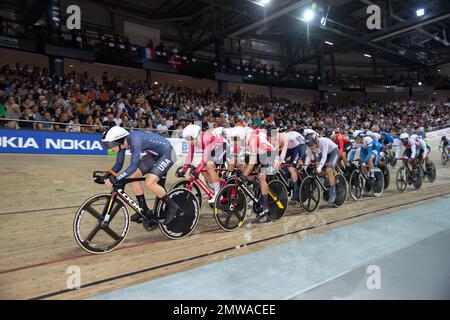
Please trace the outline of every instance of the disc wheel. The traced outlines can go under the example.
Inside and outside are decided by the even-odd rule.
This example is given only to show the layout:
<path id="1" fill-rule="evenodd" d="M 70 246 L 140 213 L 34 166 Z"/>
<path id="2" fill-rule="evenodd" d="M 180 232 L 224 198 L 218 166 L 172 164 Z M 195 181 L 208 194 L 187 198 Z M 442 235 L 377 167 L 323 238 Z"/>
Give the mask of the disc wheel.
<path id="1" fill-rule="evenodd" d="M 417 174 L 416 172 L 417 177 L 415 181 L 413 178 L 413 185 L 415 189 L 420 189 L 422 185 L 423 181 L 424 174 L 423 170 L 419 164 L 417 167 Z M 414 173 L 411 175 L 414 176 Z"/>
<path id="2" fill-rule="evenodd" d="M 347 182 L 343 174 L 338 174 L 335 176 L 336 182 L 336 200 L 332 204 L 336 207 L 340 207 L 345 204 L 347 198 L 348 192 L 348 187 Z"/>
<path id="3" fill-rule="evenodd" d="M 174 184 L 170 190 L 181 188 L 184 188 L 189 190 L 193 192 L 197 199 L 200 207 L 202 207 L 203 203 L 202 202 L 202 194 L 200 189 L 197 184 L 194 183 L 186 179 L 185 179 L 178 181 Z"/>
<path id="4" fill-rule="evenodd" d="M 307 176 L 302 182 L 300 186 L 300 204 L 302 208 L 305 212 L 310 213 L 316 211 L 319 206 L 321 198 L 320 187 L 313 176 Z"/>
<path id="5" fill-rule="evenodd" d="M 376 170 L 375 173 L 375 182 L 373 186 L 371 186 L 371 191 L 372 195 L 376 197 L 380 197 L 383 194 L 384 190 L 384 176 L 382 171 L 380 170 Z"/>
<path id="6" fill-rule="evenodd" d="M 426 165 L 427 175 L 427 177 L 429 182 L 432 183 L 436 180 L 436 168 L 433 162 L 432 161 L 428 161 Z"/>
<path id="7" fill-rule="evenodd" d="M 448 156 L 445 151 L 442 151 L 441 156 L 441 160 L 443 165 L 445 166 L 448 162 L 449 158 L 448 160 Z"/>
<path id="8" fill-rule="evenodd" d="M 383 172 L 384 180 L 384 188 L 385 190 L 389 187 L 390 183 L 390 172 L 388 167 L 384 164 L 383 164 L 381 168 L 382 174 Z"/>
<path id="9" fill-rule="evenodd" d="M 111 194 L 100 194 L 90 198 L 83 203 L 78 210 L 75 216 L 73 224 L 73 229 L 75 240 L 81 248 L 90 253 L 97 254 L 101 254 L 109 252 L 118 247 L 124 240 L 129 231 L 130 219 L 127 207 L 121 199 L 117 197 L 111 202 Z M 109 218 L 105 219 L 108 208 L 110 208 Z"/>
<path id="10" fill-rule="evenodd" d="M 359 170 L 353 171 L 350 176 L 349 183 L 350 194 L 352 199 L 356 201 L 361 199 L 364 193 L 364 185 L 365 183 L 364 178 Z"/>
<path id="11" fill-rule="evenodd" d="M 269 220 L 274 221 L 279 220 L 286 212 L 288 208 L 288 192 L 286 187 L 281 181 L 277 180 L 271 180 L 268 185 L 269 190 L 268 201 L 269 214 L 267 216 Z"/>
<path id="12" fill-rule="evenodd" d="M 160 223 L 159 225 L 160 229 L 164 235 L 171 239 L 181 239 L 186 237 L 193 232 L 199 220 L 200 212 L 200 207 L 197 198 L 191 190 L 179 188 L 168 191 L 166 197 L 174 200 L 184 214 L 178 216 L 167 225 Z M 163 201 L 159 201 L 156 211 L 158 217 L 165 217 L 166 213 L 167 207 Z"/>
<path id="13" fill-rule="evenodd" d="M 244 191 L 240 187 L 235 184 L 227 184 L 221 189 L 217 195 L 213 210 L 214 210 L 214 218 L 218 226 L 225 231 L 233 231 L 238 229 L 244 222 L 245 216 L 246 218 L 247 202 Z"/>

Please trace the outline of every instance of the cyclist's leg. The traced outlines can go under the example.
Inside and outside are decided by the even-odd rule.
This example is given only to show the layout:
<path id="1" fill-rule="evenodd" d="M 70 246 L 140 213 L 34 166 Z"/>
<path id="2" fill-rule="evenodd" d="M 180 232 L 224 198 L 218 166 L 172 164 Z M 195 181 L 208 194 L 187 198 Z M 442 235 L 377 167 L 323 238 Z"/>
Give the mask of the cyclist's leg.
<path id="1" fill-rule="evenodd" d="M 144 190 L 142 186 L 141 182 L 133 182 L 131 183 L 130 183 L 133 193 L 134 194 L 139 205 L 143 210 L 143 214 L 146 215 L 150 214 L 151 212 L 148 207 L 145 199 Z M 143 175 L 140 169 L 138 168 L 134 173 L 129 176 L 129 178 L 141 178 Z M 131 221 L 136 222 L 140 222 L 142 218 L 141 214 L 137 213 L 136 213 L 131 216 Z"/>
<path id="2" fill-rule="evenodd" d="M 167 173 L 176 161 L 176 155 L 174 150 L 171 147 L 168 151 L 155 160 L 155 164 L 150 170 L 145 182 L 148 189 L 156 195 L 156 197 L 160 199 L 165 202 L 168 207 L 168 211 L 164 223 L 165 225 L 169 224 L 176 216 L 178 213 L 182 214 L 179 206 L 173 199 L 166 197 L 167 194 L 163 186 L 158 183 L 161 179 L 166 177 Z"/>
<path id="3" fill-rule="evenodd" d="M 326 168 L 325 171 L 327 175 L 330 186 L 330 190 L 329 195 L 328 202 L 334 202 L 336 199 L 336 180 L 334 174 L 334 169 L 337 163 L 337 162 L 339 155 L 339 150 L 337 147 L 336 149 L 330 152 L 327 156 L 327 161 L 325 164 Z"/>
<path id="4" fill-rule="evenodd" d="M 208 175 L 209 180 L 207 181 L 213 186 L 214 190 L 214 196 L 213 198 L 208 201 L 210 202 L 214 202 L 216 196 L 220 190 L 220 185 L 218 173 L 217 174 L 215 163 L 212 161 L 208 161 L 206 165 L 206 167 Z"/>

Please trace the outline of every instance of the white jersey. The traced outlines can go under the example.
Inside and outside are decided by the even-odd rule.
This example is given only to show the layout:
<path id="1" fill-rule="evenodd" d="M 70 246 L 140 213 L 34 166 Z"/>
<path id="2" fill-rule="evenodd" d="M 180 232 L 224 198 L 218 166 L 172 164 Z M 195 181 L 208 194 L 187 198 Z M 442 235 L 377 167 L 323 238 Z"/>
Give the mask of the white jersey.
<path id="1" fill-rule="evenodd" d="M 283 146 L 282 151 L 280 155 L 280 162 L 284 162 L 287 152 L 288 149 L 292 149 L 297 147 L 302 144 L 306 144 L 303 136 L 299 133 L 295 131 L 289 131 L 291 132 L 281 133 L 280 136 L 280 141 Z"/>
<path id="2" fill-rule="evenodd" d="M 325 164 L 326 163 L 328 154 L 332 152 L 336 149 L 338 149 L 338 146 L 330 139 L 325 137 L 322 137 L 318 138 L 318 148 L 315 153 L 318 153 L 317 158 L 320 157 L 321 159 L 318 168 L 320 171 L 322 168 Z M 308 147 L 307 149 L 305 163 L 306 166 L 310 164 L 312 158 L 316 158 L 311 149 Z"/>
<path id="3" fill-rule="evenodd" d="M 399 158 L 400 156 L 400 152 L 402 144 L 405 148 L 406 149 L 411 149 L 411 158 L 415 158 L 417 150 L 417 145 L 416 141 L 412 138 L 411 137 L 407 140 L 409 141 L 405 144 L 404 145 L 400 139 L 396 152 L 396 158 Z"/>

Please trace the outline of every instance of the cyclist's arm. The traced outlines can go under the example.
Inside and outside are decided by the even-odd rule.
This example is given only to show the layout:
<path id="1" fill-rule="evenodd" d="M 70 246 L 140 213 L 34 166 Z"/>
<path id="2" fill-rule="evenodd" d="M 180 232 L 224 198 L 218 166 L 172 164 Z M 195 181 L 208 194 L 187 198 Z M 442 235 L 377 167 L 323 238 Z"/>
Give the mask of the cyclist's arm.
<path id="1" fill-rule="evenodd" d="M 369 160 L 372 154 L 372 152 L 374 148 L 374 144 L 373 142 L 369 144 L 367 150 L 367 154 L 365 159 L 362 159 L 363 164 L 364 163 L 368 163 Z"/>
<path id="2" fill-rule="evenodd" d="M 410 142 L 411 148 L 411 158 L 414 159 L 416 155 L 416 144 L 414 140 L 412 144 Z"/>
<path id="3" fill-rule="evenodd" d="M 283 137 L 280 142 L 283 144 L 282 152 L 281 153 L 279 159 L 282 164 L 285 160 L 286 154 L 287 154 L 288 146 L 288 142 L 286 137 Z"/>
<path id="4" fill-rule="evenodd" d="M 126 151 L 125 149 L 121 149 L 117 154 L 116 161 L 115 165 L 111 168 L 111 171 L 117 174 L 123 167 L 124 162 L 125 158 Z"/>
<path id="5" fill-rule="evenodd" d="M 328 156 L 328 143 L 325 143 L 325 145 L 323 147 L 321 160 L 318 168 L 317 169 L 319 172 L 325 164 Z"/>
<path id="6" fill-rule="evenodd" d="M 130 166 L 121 174 L 116 179 L 118 182 L 133 174 L 138 168 L 138 164 L 140 159 L 141 145 L 140 143 L 135 143 L 132 147 L 131 151 L 131 155 Z"/>
<path id="7" fill-rule="evenodd" d="M 306 152 L 306 156 L 304 165 L 306 166 L 310 166 L 308 165 L 312 162 L 311 161 L 312 154 L 309 148 L 307 148 Z"/>

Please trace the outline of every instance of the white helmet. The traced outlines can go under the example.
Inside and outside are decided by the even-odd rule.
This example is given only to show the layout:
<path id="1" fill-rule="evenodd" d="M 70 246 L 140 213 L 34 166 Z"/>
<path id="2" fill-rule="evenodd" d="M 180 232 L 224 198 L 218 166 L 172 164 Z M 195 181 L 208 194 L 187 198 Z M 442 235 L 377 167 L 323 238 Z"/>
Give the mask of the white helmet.
<path id="1" fill-rule="evenodd" d="M 105 131 L 102 136 L 102 142 L 106 150 L 107 149 L 111 149 L 117 146 L 119 146 L 123 144 L 124 138 L 128 136 L 129 132 L 125 129 L 123 127 L 115 126 L 114 126 Z"/>
<path id="2" fill-rule="evenodd" d="M 224 128 L 222 127 L 216 127 L 218 128 L 214 128 L 213 131 L 215 134 L 222 136 L 224 132 Z"/>
<path id="3" fill-rule="evenodd" d="M 373 136 L 373 132 L 369 130 L 367 131 L 366 132 L 366 136 L 372 137 Z"/>
<path id="4" fill-rule="evenodd" d="M 415 140 L 418 140 L 419 138 L 420 137 L 416 134 L 413 134 L 409 137 Z"/>
<path id="5" fill-rule="evenodd" d="M 182 135 L 183 139 L 190 140 L 191 138 L 193 139 L 197 139 L 201 131 L 201 130 L 200 126 L 194 124 L 190 124 L 183 129 Z"/>
<path id="6" fill-rule="evenodd" d="M 356 138 L 357 138 L 360 133 L 364 131 L 360 130 L 355 130 L 353 133 L 353 137 Z"/>
<path id="7" fill-rule="evenodd" d="M 244 140 L 246 135 L 246 131 L 244 127 L 240 126 L 236 126 L 232 129 L 231 133 L 231 137 L 233 138 L 237 138 L 241 140 Z"/>
<path id="8" fill-rule="evenodd" d="M 400 139 L 402 140 L 405 139 L 409 139 L 409 134 L 407 133 L 403 133 L 400 135 Z"/>

